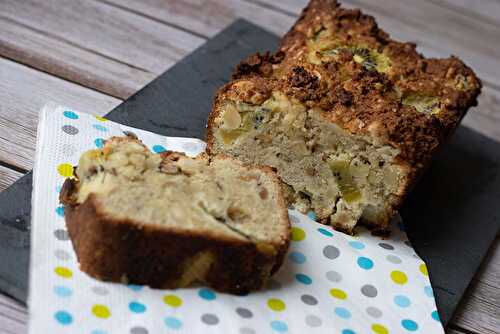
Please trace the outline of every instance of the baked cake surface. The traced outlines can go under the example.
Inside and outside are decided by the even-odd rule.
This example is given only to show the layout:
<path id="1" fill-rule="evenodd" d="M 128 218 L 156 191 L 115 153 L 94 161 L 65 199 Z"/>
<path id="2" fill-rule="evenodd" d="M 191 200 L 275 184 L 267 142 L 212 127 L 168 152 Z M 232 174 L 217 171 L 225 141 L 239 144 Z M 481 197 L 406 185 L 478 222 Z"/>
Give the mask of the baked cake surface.
<path id="1" fill-rule="evenodd" d="M 285 185 L 288 201 L 301 211 L 314 210 L 319 220 L 350 233 L 359 220 L 383 231 L 413 185 L 429 163 L 432 156 L 453 132 L 469 107 L 476 105 L 481 83 L 470 68 L 456 57 L 444 59 L 427 59 L 418 53 L 414 44 L 394 41 L 378 27 L 373 17 L 364 14 L 359 10 L 344 9 L 334 0 L 311 0 L 296 23 L 283 38 L 279 49 L 275 54 L 253 55 L 238 65 L 231 82 L 220 89 L 215 98 L 208 125 L 208 152 L 212 154 L 225 153 L 248 163 L 266 164 L 276 168 Z"/>
<path id="2" fill-rule="evenodd" d="M 74 178 L 66 179 L 60 199 L 64 203 L 67 228 L 82 270 L 92 276 L 103 280 L 146 285 L 156 288 L 177 288 L 200 282 L 221 291 L 243 293 L 263 287 L 268 279 L 280 266 L 289 244 L 290 228 L 286 206 L 279 179 L 269 167 L 248 167 L 234 159 L 222 156 L 210 157 L 203 155 L 193 158 L 174 152 L 152 154 L 138 139 L 126 137 L 112 137 L 102 149 L 88 151 L 81 156 Z"/>

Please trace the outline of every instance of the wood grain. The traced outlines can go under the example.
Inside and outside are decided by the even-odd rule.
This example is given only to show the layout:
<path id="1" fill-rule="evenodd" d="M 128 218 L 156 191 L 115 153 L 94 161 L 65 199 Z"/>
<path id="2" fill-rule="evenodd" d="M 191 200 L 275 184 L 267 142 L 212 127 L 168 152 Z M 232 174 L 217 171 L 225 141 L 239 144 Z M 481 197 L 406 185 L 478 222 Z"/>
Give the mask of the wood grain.
<path id="1" fill-rule="evenodd" d="M 493 22 L 497 25 L 500 24 L 500 1 L 496 0 L 427 0 L 441 5 L 442 5 L 467 14 L 468 15 L 475 15 L 477 18 L 482 20 L 487 19 Z"/>
<path id="2" fill-rule="evenodd" d="M 28 170 L 32 167 L 36 138 L 36 130 L 38 118 L 38 113 L 42 106 L 49 102 L 69 106 L 83 112 L 102 115 L 106 113 L 118 104 L 120 100 L 49 75 L 5 59 L 0 59 L 0 161 Z"/>
<path id="3" fill-rule="evenodd" d="M 466 329 L 472 332 L 494 334 L 498 334 L 500 327 L 500 288 L 499 284 L 500 280 L 500 245 L 498 237 L 489 252 L 475 278 L 468 289 L 452 321 L 453 324 Z"/>
<path id="4" fill-rule="evenodd" d="M 70 81 L 77 82 L 81 85 L 92 88 L 110 95 L 124 99 L 131 95 L 153 79 L 156 75 L 152 73 L 129 65 L 89 50 L 83 47 L 35 29 L 4 17 L 0 16 L 0 55 Z"/>
<path id="5" fill-rule="evenodd" d="M 28 317 L 26 308 L 22 305 L 10 298 L 6 296 L 0 294 L 0 334 L 23 334 L 27 332 L 27 323 Z"/>
<path id="6" fill-rule="evenodd" d="M 2 16 L 49 35 L 110 58 L 153 73 L 160 73 L 164 71 L 189 52 L 203 43 L 205 39 L 164 24 L 127 11 L 122 10 L 104 3 L 95 1 L 41 0 L 1 0 L 0 5 L 0 12 Z"/>
<path id="7" fill-rule="evenodd" d="M 0 192 L 4 190 L 12 184 L 19 178 L 24 174 L 14 170 L 1 165 L 0 166 Z"/>
<path id="8" fill-rule="evenodd" d="M 242 17 L 249 21 L 261 26 L 279 35 L 284 34 L 296 20 L 292 17 L 249 2 L 240 1 L 234 0 L 209 0 L 201 1 L 179 0 L 172 0 L 168 1 L 162 0 L 144 0 L 140 1 L 128 0 L 99 0 L 116 6 L 137 12 L 160 21 L 179 26 L 191 31 L 210 37 L 214 35 L 236 19 Z"/>

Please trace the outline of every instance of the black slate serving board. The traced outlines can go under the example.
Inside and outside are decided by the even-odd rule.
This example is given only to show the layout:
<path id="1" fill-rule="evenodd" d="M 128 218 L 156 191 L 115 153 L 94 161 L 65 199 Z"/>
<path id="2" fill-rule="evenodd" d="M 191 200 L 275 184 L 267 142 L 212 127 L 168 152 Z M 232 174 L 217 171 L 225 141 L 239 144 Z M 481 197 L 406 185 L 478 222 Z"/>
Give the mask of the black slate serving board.
<path id="1" fill-rule="evenodd" d="M 499 230 L 500 222 L 498 208 L 500 201 L 500 144 L 465 127 L 460 127 L 448 146 L 438 155 L 430 169 L 406 202 L 401 212 L 410 241 L 429 269 L 441 319 L 444 325 L 449 321 L 460 299 Z M 211 101 L 216 89 L 228 80 L 232 69 L 241 59 L 257 51 L 274 50 L 279 42 L 277 37 L 243 20 L 238 20 L 216 36 L 106 115 L 110 120 L 164 135 L 204 138 L 206 119 L 211 107 Z M 28 270 L 30 243 L 30 221 L 32 176 L 31 172 L 0 194 L 0 290 L 23 302 L 27 299 Z"/>

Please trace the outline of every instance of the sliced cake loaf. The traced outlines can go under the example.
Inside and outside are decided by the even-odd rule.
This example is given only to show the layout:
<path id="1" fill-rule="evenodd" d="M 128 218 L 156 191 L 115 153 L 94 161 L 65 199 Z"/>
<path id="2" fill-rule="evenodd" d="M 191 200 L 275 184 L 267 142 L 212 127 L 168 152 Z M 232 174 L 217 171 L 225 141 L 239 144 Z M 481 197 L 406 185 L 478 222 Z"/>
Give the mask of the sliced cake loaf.
<path id="1" fill-rule="evenodd" d="M 476 105 L 481 85 L 473 71 L 457 58 L 439 59 L 427 59 L 418 53 L 414 44 L 396 42 L 377 26 L 374 19 L 356 10 L 343 9 L 333 0 L 312 0 L 300 18 L 282 40 L 280 49 L 275 54 L 255 55 L 240 64 L 233 75 L 234 80 L 220 89 L 216 96 L 208 125 L 208 153 L 213 154 L 225 153 L 248 163 L 266 164 L 276 168 L 287 189 L 289 202 L 301 211 L 314 210 L 319 220 L 350 233 L 359 220 L 377 229 L 384 230 L 414 183 L 430 161 L 433 154 L 453 132 L 469 107 Z"/>
<path id="2" fill-rule="evenodd" d="M 179 288 L 199 281 L 221 291 L 243 293 L 263 287 L 270 276 L 280 267 L 289 244 L 290 228 L 286 206 L 279 179 L 269 167 L 248 167 L 233 158 L 221 156 L 191 158 L 176 152 L 153 154 L 138 139 L 126 137 L 112 137 L 102 149 L 88 151 L 82 155 L 73 177 L 66 180 L 60 198 L 64 204 L 67 228 L 82 270 L 95 278 L 118 282 L 148 285 L 155 288 Z"/>

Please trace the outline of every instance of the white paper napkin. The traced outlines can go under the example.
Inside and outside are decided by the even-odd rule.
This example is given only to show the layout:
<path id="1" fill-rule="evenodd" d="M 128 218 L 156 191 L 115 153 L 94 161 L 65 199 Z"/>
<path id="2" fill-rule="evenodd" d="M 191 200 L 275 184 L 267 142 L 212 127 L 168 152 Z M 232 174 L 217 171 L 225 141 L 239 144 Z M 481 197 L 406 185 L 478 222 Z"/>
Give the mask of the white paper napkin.
<path id="1" fill-rule="evenodd" d="M 194 155 L 203 150 L 205 144 L 197 139 L 164 137 L 61 107 L 46 107 L 40 114 L 36 159 L 34 172 L 30 290 L 29 299 L 30 321 L 30 333 L 75 333 L 98 334 L 125 333 L 137 334 L 158 333 L 326 333 L 331 334 L 444 333 L 438 315 L 425 264 L 415 253 L 403 232 L 394 223 L 391 236 L 386 240 L 373 236 L 362 227 L 354 237 L 333 230 L 293 210 L 289 211 L 293 229 L 293 240 L 282 269 L 274 276 L 267 290 L 243 296 L 233 296 L 202 287 L 173 290 L 154 290 L 147 287 L 100 282 L 81 272 L 65 228 L 63 209 L 58 202 L 60 187 L 84 151 L 102 146 L 103 140 L 114 135 L 123 135 L 123 131 L 133 131 L 152 151 L 175 150 Z"/>

